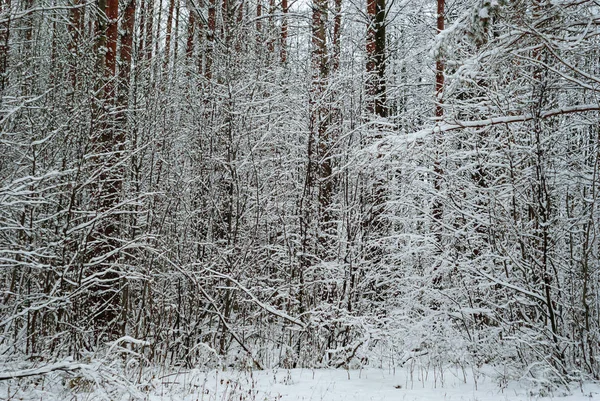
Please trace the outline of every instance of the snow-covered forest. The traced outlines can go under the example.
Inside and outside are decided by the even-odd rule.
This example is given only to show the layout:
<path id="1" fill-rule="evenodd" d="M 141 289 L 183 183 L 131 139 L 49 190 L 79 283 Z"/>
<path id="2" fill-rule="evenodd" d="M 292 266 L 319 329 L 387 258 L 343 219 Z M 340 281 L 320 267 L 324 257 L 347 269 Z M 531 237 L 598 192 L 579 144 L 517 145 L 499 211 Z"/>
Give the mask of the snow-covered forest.
<path id="1" fill-rule="evenodd" d="M 45 375 L 60 372 L 72 389 L 85 380 L 76 373 L 94 366 L 133 386 L 155 369 L 247 370 L 345 368 L 394 369 L 417 363 L 439 374 L 452 367 L 475 378 L 494 370 L 497 384 L 526 381 L 541 392 L 600 379 L 600 3 L 596 0 L 93 0 L 0 0 L 0 384 L 35 387 Z"/>

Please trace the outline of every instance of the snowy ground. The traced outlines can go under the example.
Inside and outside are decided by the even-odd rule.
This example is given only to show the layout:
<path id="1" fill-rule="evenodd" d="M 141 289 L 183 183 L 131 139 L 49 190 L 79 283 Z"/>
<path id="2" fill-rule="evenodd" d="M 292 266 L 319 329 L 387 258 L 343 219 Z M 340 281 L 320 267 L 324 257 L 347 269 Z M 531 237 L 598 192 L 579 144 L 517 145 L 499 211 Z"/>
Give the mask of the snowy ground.
<path id="1" fill-rule="evenodd" d="M 127 400 L 220 401 L 418 401 L 472 400 L 479 401 L 563 400 L 567 401 L 600 400 L 600 385 L 590 383 L 584 385 L 572 384 L 569 395 L 563 390 L 546 397 L 535 396 L 523 385 L 509 384 L 500 389 L 499 382 L 480 376 L 476 387 L 470 374 L 459 369 L 445 369 L 443 376 L 438 372 L 404 368 L 395 371 L 376 369 L 352 370 L 312 370 L 308 369 L 255 371 L 249 372 L 217 372 L 187 371 L 153 376 L 140 385 L 133 385 L 125 379 L 84 369 L 75 374 L 71 372 L 54 372 L 43 377 L 0 381 L 0 400 Z"/>

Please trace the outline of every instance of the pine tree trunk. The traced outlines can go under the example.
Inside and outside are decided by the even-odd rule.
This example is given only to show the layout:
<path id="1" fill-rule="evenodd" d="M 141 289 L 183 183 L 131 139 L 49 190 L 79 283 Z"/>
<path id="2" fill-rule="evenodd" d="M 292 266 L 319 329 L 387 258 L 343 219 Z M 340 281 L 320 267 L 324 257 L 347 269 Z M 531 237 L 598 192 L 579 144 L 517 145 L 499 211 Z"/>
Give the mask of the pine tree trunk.
<path id="1" fill-rule="evenodd" d="M 380 117 L 387 117 L 388 112 L 386 104 L 385 61 L 386 34 L 385 19 L 385 11 L 386 9 L 385 0 L 367 0 L 367 14 L 369 18 L 369 24 L 367 32 L 367 41 L 366 45 L 367 53 L 367 79 L 368 111 Z"/>
<path id="2" fill-rule="evenodd" d="M 116 96 L 116 84 L 115 80 L 117 69 L 117 54 L 118 32 L 118 14 L 119 0 L 105 0 L 106 4 L 105 15 L 107 19 L 106 44 L 105 65 L 105 76 L 106 80 L 105 89 L 105 100 L 114 101 Z"/>
<path id="3" fill-rule="evenodd" d="M 434 227 L 434 231 L 438 245 L 441 246 L 442 238 L 442 225 L 443 213 L 442 202 L 440 197 L 442 182 L 443 170 L 441 166 L 441 137 L 442 133 L 438 132 L 435 138 L 435 157 L 433 169 L 434 171 L 434 189 L 436 194 L 432 210 L 432 215 Z M 441 122 L 444 116 L 443 103 L 444 75 L 444 68 L 443 51 L 440 51 L 436 59 L 435 92 L 435 116 L 437 121 Z M 437 0 L 437 30 L 439 35 L 445 28 L 445 0 Z"/>
<path id="4" fill-rule="evenodd" d="M 89 299 L 93 316 L 92 322 L 95 329 L 96 341 L 104 340 L 103 335 L 113 338 L 119 334 L 117 322 L 119 315 L 119 275 L 115 266 L 118 256 L 119 217 L 113 210 L 119 202 L 122 185 L 122 171 L 116 167 L 124 140 L 122 127 L 118 127 L 111 111 L 117 104 L 117 75 L 118 7 L 118 0 L 98 0 L 98 41 L 99 73 L 103 78 L 103 89 L 99 91 L 101 106 L 100 123 L 95 128 L 93 148 L 96 155 L 93 159 L 94 174 L 99 175 L 93 186 L 94 196 L 97 200 L 96 211 L 101 217 L 96 224 L 92 237 L 89 259 L 90 267 L 89 276 L 91 293 Z"/>
<path id="5" fill-rule="evenodd" d="M 71 62 L 69 68 L 69 74 L 73 91 L 77 91 L 77 66 L 76 64 L 79 57 L 79 53 L 80 39 L 83 28 L 82 13 L 80 6 L 81 0 L 73 0 L 72 3 L 73 7 L 69 15 L 70 19 L 68 27 L 68 30 L 70 34 L 69 48 L 69 52 L 71 56 Z"/>
<path id="6" fill-rule="evenodd" d="M 280 58 L 281 64 L 285 64 L 287 60 L 287 48 L 288 26 L 288 0 L 281 0 L 281 6 L 283 15 L 281 25 L 281 41 Z"/>
<path id="7" fill-rule="evenodd" d="M 129 89 L 129 81 L 131 76 L 132 60 L 132 53 L 135 18 L 136 0 L 129 0 L 125 9 L 124 10 L 120 54 L 120 64 L 119 75 L 121 88 L 119 92 L 119 102 L 122 107 L 126 105 Z"/>
<path id="8" fill-rule="evenodd" d="M 211 80 L 213 75 L 213 63 L 215 43 L 216 25 L 216 0 L 209 0 L 208 8 L 208 12 L 207 41 L 205 53 L 205 70 L 204 75 L 207 80 Z"/>
<path id="9" fill-rule="evenodd" d="M 143 0 L 146 1 L 146 6 L 144 10 L 143 18 L 141 22 L 145 22 L 144 26 L 145 34 L 144 44 L 145 50 L 145 57 L 148 62 L 151 60 L 153 51 L 154 33 L 153 34 L 154 26 L 154 6 L 155 0 Z"/>
<path id="10" fill-rule="evenodd" d="M 11 12 L 11 0 L 0 0 L 0 14 L 4 20 L 0 25 L 0 95 L 3 94 L 8 82 L 8 66 L 9 44 L 10 34 Z"/>
<path id="11" fill-rule="evenodd" d="M 312 74 L 310 132 L 308 155 L 309 155 L 307 181 L 311 185 L 317 185 L 320 214 L 312 218 L 325 217 L 325 213 L 329 208 L 331 200 L 331 189 L 326 183 L 331 174 L 331 166 L 327 158 L 329 149 L 328 130 L 328 109 L 324 97 L 329 72 L 328 67 L 326 28 L 327 16 L 327 0 L 314 0 L 312 20 Z M 324 241 L 324 236 L 319 232 L 319 242 Z M 318 225 L 327 222 L 319 220 Z"/>
<path id="12" fill-rule="evenodd" d="M 172 35 L 173 20 L 175 5 L 175 0 L 169 0 L 169 8 L 167 18 L 167 22 L 165 40 L 165 55 L 163 67 L 163 72 L 168 72 L 171 49 Z"/>

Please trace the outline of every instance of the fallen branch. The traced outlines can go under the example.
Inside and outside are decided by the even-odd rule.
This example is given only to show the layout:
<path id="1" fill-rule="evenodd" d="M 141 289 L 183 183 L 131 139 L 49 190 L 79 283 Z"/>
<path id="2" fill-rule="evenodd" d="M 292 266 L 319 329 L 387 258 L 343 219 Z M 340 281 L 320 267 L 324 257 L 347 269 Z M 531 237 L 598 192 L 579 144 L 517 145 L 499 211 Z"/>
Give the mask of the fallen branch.
<path id="1" fill-rule="evenodd" d="M 43 375 L 59 370 L 64 371 L 69 371 L 78 370 L 83 368 L 87 365 L 78 364 L 68 361 L 64 361 L 59 363 L 48 365 L 39 368 L 27 369 L 16 371 L 4 373 L 0 373 L 0 381 L 6 380 L 23 378 L 32 376 Z"/>

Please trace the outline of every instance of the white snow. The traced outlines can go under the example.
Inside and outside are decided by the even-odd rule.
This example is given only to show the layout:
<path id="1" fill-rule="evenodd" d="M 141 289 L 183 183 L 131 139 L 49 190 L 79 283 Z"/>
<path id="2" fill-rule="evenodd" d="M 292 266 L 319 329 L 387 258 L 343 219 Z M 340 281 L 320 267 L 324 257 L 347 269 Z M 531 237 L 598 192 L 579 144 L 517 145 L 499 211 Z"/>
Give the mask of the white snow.
<path id="1" fill-rule="evenodd" d="M 374 369 L 355 370 L 311 369 L 286 369 L 255 371 L 214 371 L 206 372 L 197 370 L 163 373 L 154 372 L 139 384 L 125 385 L 126 379 L 101 377 L 98 371 L 77 376 L 77 372 L 53 372 L 35 381 L 20 381 L 12 380 L 0 382 L 0 399 L 13 400 L 124 400 L 221 401 L 371 401 L 497 401 L 562 400 L 567 401 L 600 400 L 600 385 L 591 383 L 579 384 L 574 382 L 569 390 L 555 390 L 553 394 L 543 397 L 536 395 L 521 384 L 514 382 L 500 386 L 498 381 L 478 373 L 476 386 L 471 369 L 449 368 L 443 371 L 420 368 L 414 365 L 394 370 Z"/>

